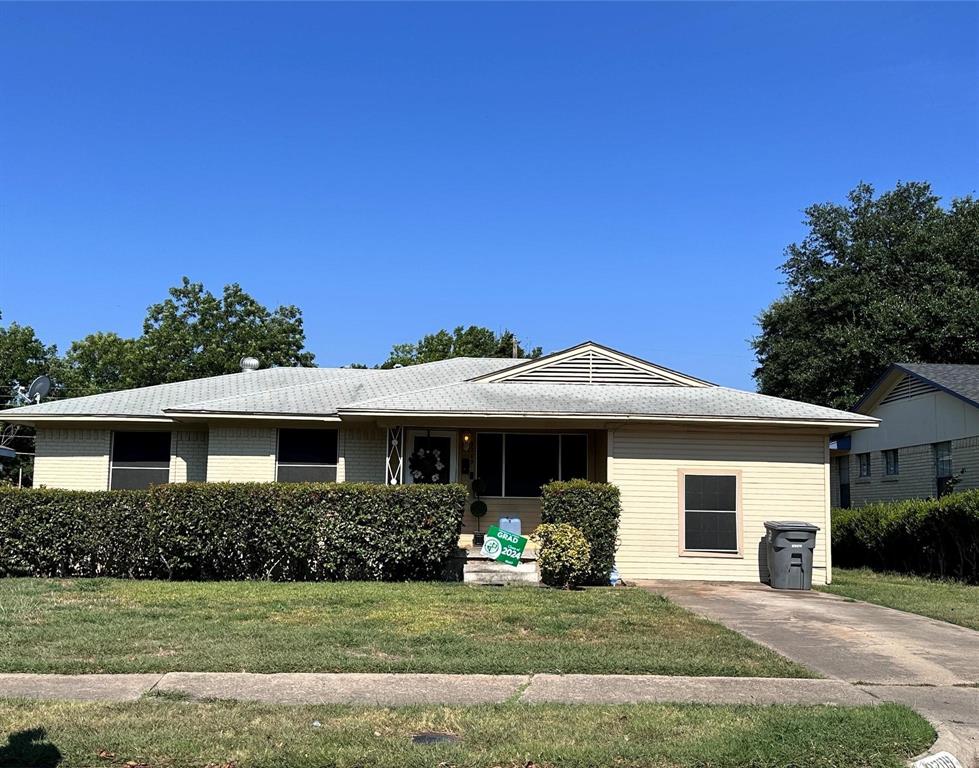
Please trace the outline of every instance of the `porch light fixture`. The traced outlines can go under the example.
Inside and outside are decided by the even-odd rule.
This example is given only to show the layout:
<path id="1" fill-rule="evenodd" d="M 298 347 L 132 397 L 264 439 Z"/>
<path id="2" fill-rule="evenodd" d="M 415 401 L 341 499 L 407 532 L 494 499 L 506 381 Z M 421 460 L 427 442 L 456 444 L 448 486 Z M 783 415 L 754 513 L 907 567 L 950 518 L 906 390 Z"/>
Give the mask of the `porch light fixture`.
<path id="1" fill-rule="evenodd" d="M 463 451 L 468 453 L 470 451 L 472 443 L 472 434 L 468 431 L 464 431 L 462 434 L 462 445 Z"/>

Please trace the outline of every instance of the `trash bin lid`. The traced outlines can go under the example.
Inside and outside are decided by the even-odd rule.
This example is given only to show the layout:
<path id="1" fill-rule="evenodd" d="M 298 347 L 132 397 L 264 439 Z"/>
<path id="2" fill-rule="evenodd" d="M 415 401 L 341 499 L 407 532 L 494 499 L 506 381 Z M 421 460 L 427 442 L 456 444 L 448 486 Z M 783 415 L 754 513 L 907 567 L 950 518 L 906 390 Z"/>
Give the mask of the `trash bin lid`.
<path id="1" fill-rule="evenodd" d="M 765 521 L 764 525 L 766 529 L 778 531 L 807 531 L 814 532 L 820 530 L 819 527 L 807 522 L 799 521 Z"/>

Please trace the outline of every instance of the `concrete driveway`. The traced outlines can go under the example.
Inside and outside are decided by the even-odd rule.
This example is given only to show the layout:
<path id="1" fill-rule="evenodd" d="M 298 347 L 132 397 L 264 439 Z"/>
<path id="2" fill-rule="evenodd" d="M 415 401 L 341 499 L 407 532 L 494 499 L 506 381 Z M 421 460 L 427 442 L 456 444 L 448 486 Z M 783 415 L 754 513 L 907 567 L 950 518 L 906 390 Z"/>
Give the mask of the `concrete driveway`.
<path id="1" fill-rule="evenodd" d="M 935 722 L 942 722 L 975 753 L 979 755 L 979 686 L 979 632 L 917 615 L 822 593 L 773 590 L 761 584 L 655 581 L 640 584 L 690 610 L 722 624 L 827 677 L 849 681 L 879 699 L 907 704 Z"/>

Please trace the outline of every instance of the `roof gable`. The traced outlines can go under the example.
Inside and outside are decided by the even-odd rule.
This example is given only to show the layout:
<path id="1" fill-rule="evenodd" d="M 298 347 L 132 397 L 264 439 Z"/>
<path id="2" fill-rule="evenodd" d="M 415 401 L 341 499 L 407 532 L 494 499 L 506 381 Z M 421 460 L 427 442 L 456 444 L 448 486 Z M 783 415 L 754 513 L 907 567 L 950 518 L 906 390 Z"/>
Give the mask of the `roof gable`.
<path id="1" fill-rule="evenodd" d="M 500 383 L 587 385 L 618 385 L 672 387 L 696 387 L 713 386 L 706 382 L 648 362 L 591 342 L 586 343 L 534 360 L 530 360 L 505 370 L 477 378 L 472 381 Z"/>
<path id="2" fill-rule="evenodd" d="M 914 397 L 918 397 L 941 391 L 973 406 L 979 408 L 979 365 L 893 363 L 852 409 L 857 413 L 869 414 L 880 405 Z"/>

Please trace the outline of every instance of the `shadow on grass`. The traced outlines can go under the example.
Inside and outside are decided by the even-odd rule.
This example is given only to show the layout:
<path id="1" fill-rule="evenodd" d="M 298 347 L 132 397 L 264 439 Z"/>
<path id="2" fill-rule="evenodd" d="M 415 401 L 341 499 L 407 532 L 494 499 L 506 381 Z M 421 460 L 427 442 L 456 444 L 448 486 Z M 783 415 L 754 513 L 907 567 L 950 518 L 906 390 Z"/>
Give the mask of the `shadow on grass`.
<path id="1" fill-rule="evenodd" d="M 0 746 L 0 766 L 21 766 L 35 768 L 53 768 L 61 762 L 62 754 L 56 746 L 46 741 L 46 731 L 42 728 L 34 728 L 13 733 L 8 736 L 6 744 Z"/>

